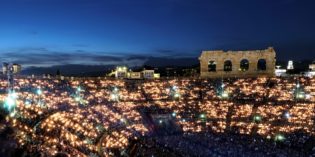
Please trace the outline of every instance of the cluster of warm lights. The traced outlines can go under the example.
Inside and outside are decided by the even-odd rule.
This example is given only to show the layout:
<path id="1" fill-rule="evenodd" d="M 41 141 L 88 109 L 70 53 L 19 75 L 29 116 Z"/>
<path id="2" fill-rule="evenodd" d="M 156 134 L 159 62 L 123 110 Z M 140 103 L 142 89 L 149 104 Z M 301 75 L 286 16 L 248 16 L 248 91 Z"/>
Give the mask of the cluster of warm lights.
<path id="1" fill-rule="evenodd" d="M 285 133 L 291 133 L 298 130 L 302 130 L 308 134 L 315 135 L 314 125 L 315 109 L 315 87 L 313 86 L 315 79 L 305 78 L 299 78 L 299 84 L 307 96 L 304 100 L 295 101 L 293 89 L 297 86 L 296 79 L 265 78 L 224 80 L 224 90 L 221 94 L 217 94 L 216 85 L 210 80 L 178 79 L 170 80 L 148 80 L 131 84 L 127 81 L 119 80 L 103 80 L 95 79 L 66 81 L 66 83 L 59 80 L 41 79 L 20 79 L 15 80 L 14 92 L 16 91 L 15 111 L 13 117 L 7 117 L 7 121 L 16 129 L 15 136 L 20 145 L 27 145 L 38 151 L 45 152 L 49 155 L 53 155 L 59 152 L 65 152 L 71 155 L 87 155 L 92 153 L 107 155 L 111 149 L 127 149 L 130 140 L 145 135 L 151 131 L 145 123 L 139 109 L 146 109 L 155 114 L 161 111 L 170 111 L 162 114 L 169 114 L 181 128 L 185 132 L 198 132 L 209 131 L 221 133 L 228 131 L 235 131 L 241 134 L 249 134 L 256 133 L 265 137 L 272 137 L 277 141 L 285 140 Z M 6 80 L 0 80 L 0 89 L 5 90 L 7 85 Z M 6 100 L 8 95 L 0 95 L 1 100 Z M 164 125 L 161 118 L 159 125 Z M 84 106 L 78 105 L 84 101 Z M 228 96 L 230 99 L 221 99 Z M 115 101 L 112 100 L 115 93 Z M 279 125 L 279 121 L 284 122 Z M 80 101 L 76 100 L 79 96 Z"/>

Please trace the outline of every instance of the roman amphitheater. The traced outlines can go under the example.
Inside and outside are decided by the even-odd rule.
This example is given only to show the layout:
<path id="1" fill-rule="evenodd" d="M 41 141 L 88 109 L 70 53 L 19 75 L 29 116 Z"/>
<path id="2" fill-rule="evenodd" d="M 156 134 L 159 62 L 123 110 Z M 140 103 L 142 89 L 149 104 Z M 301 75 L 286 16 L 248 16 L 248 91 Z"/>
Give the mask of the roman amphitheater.
<path id="1" fill-rule="evenodd" d="M 271 47 L 264 50 L 233 51 L 224 51 L 220 50 L 214 51 L 203 51 L 199 58 L 200 62 L 200 76 L 203 78 L 216 78 L 239 77 L 251 77 L 264 76 L 271 77 L 275 75 L 275 70 L 276 54 L 275 50 Z"/>

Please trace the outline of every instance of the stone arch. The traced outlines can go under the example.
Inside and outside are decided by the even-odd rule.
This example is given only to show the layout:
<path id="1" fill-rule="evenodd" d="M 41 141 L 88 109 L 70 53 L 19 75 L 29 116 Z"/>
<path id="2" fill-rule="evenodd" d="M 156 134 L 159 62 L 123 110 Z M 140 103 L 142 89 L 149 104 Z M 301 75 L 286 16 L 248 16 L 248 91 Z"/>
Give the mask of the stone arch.
<path id="1" fill-rule="evenodd" d="M 240 62 L 240 71 L 248 71 L 249 69 L 249 60 L 247 59 L 242 59 Z"/>
<path id="2" fill-rule="evenodd" d="M 208 63 L 208 72 L 215 72 L 216 70 L 216 63 L 217 65 L 216 61 L 212 60 L 211 59 Z"/>
<path id="3" fill-rule="evenodd" d="M 230 60 L 226 60 L 225 59 L 224 64 L 223 70 L 227 72 L 230 71 L 232 71 L 232 61 Z"/>
<path id="4" fill-rule="evenodd" d="M 267 70 L 267 64 L 266 59 L 259 59 L 257 62 L 257 70 L 259 71 L 263 71 Z"/>

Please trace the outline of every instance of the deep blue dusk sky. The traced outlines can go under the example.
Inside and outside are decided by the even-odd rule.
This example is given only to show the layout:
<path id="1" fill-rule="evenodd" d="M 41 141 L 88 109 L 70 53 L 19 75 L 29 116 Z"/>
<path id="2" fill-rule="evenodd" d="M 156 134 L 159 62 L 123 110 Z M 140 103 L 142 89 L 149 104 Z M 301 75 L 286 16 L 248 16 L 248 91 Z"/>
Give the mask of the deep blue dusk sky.
<path id="1" fill-rule="evenodd" d="M 272 46 L 276 49 L 278 59 L 282 60 L 291 59 L 315 59 L 315 1 L 311 0 L 110 0 L 0 0 L 0 60 L 5 61 L 11 61 L 26 65 L 48 66 L 62 64 L 104 64 L 121 63 L 133 65 L 137 64 L 141 65 L 149 56 L 160 57 L 193 57 L 197 58 L 202 50 L 211 50 L 215 49 L 232 50 L 263 49 Z"/>

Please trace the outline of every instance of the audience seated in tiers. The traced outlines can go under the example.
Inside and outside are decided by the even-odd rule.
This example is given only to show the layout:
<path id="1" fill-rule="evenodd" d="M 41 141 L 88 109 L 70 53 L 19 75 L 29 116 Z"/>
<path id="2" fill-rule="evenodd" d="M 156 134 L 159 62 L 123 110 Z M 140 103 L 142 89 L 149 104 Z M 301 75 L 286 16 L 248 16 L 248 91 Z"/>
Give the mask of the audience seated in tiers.
<path id="1" fill-rule="evenodd" d="M 175 155 L 182 154 L 189 156 L 262 156 L 266 155 L 275 156 L 305 156 L 315 154 L 314 140 L 315 132 L 314 122 L 315 118 L 315 78 L 256 78 L 211 80 L 185 79 L 132 81 L 128 80 L 79 80 L 65 81 L 50 79 L 26 79 L 22 78 L 16 79 L 14 89 L 17 95 L 15 112 L 7 116 L 6 120 L 14 130 L 14 135 L 19 147 L 27 149 L 29 154 L 40 153 L 46 156 L 59 154 L 68 154 L 72 156 L 103 155 L 115 156 L 119 153 L 135 153 L 139 155 L 151 152 L 152 140 L 155 146 L 152 153 L 162 149 Z M 166 131 L 166 135 L 160 136 L 156 135 L 157 129 L 171 127 L 158 127 L 174 121 L 181 131 Z M 6 80 L 0 80 L 0 91 L 5 91 L 7 85 Z M 299 100 L 296 96 L 297 87 L 304 95 Z M 153 115 L 160 115 L 170 120 L 157 119 Z M 1 100 L 5 100 L 7 94 L 0 94 Z M 39 88 L 41 93 L 36 92 Z"/>

